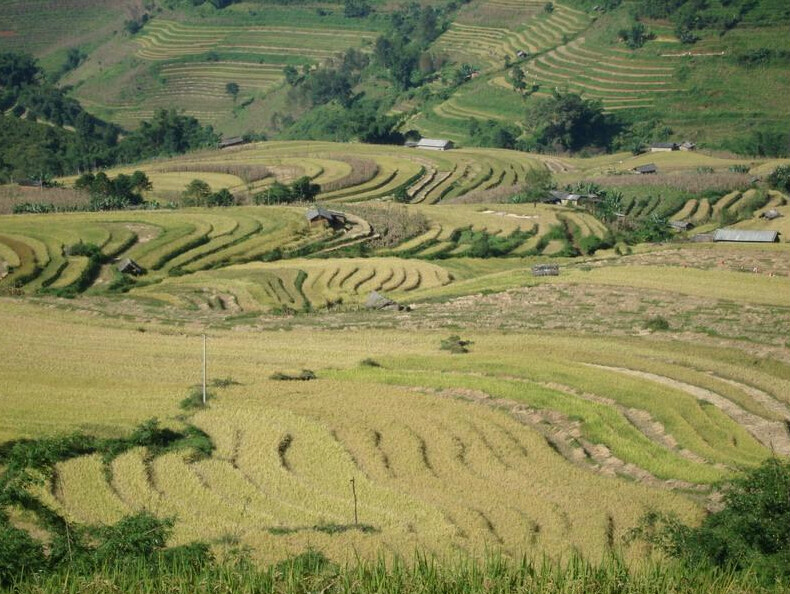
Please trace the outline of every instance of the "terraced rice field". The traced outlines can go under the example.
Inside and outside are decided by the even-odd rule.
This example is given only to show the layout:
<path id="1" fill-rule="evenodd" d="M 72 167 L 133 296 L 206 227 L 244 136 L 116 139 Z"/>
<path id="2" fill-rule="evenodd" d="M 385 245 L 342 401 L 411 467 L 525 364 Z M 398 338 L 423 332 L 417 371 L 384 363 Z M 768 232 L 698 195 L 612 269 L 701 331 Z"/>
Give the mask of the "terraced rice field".
<path id="1" fill-rule="evenodd" d="M 202 539 L 221 550 L 228 541 L 249 546 L 257 557 L 274 561 L 311 545 L 337 559 L 391 553 L 467 551 L 473 554 L 490 546 L 511 553 L 563 555 L 574 549 L 597 559 L 649 509 L 673 511 L 688 519 L 699 518 L 708 485 L 740 467 L 754 465 L 773 453 L 790 454 L 790 438 L 783 425 L 790 416 L 787 366 L 776 361 L 755 365 L 735 349 L 658 339 L 468 332 L 473 352 L 459 357 L 438 350 L 441 331 L 356 330 L 324 331 L 297 329 L 287 332 L 210 331 L 211 377 L 232 376 L 240 384 L 219 390 L 209 408 L 194 415 L 192 422 L 209 434 L 217 449 L 203 460 L 182 451 L 156 456 L 139 447 L 104 464 L 94 455 L 59 463 L 55 480 L 36 491 L 41 499 L 70 519 L 85 523 L 109 523 L 140 509 L 178 518 L 173 544 Z M 174 410 L 181 391 L 198 373 L 194 351 L 200 336 L 162 331 L 137 332 L 131 323 L 90 320 L 65 312 L 37 323 L 29 317 L 36 307 L 14 301 L 0 311 L 0 322 L 13 332 L 0 335 L 0 343 L 18 337 L 0 367 L 12 398 L 30 403 L 23 420 L 13 408 L 0 424 L 0 432 L 38 434 L 57 416 L 59 424 L 98 422 L 124 395 L 147 386 L 140 399 L 126 400 L 124 422 Z M 19 357 L 35 358 L 74 340 L 78 345 L 33 383 Z M 316 369 L 319 379 L 311 382 L 278 382 L 266 378 L 275 370 Z M 55 380 L 63 386 L 57 412 L 47 405 L 46 384 Z M 349 479 L 355 479 L 361 530 L 354 528 Z M 148 371 L 139 375 L 120 363 L 123 358 Z M 70 392 L 75 377 L 85 378 L 84 387 Z M 624 551 L 630 560 L 643 554 L 636 548 Z M 381 367 L 359 365 L 364 358 L 373 358 Z"/>
<path id="2" fill-rule="evenodd" d="M 458 13 L 456 21 L 463 24 L 472 25 L 479 25 L 491 27 L 516 27 L 527 20 L 540 14 L 544 9 L 545 3 L 538 0 L 487 0 L 485 1 L 473 1 L 464 5 Z"/>
<path id="3" fill-rule="evenodd" d="M 0 50 L 30 52 L 42 58 L 47 65 L 60 65 L 59 60 L 65 52 L 65 48 L 92 42 L 104 35 L 111 34 L 112 28 L 122 25 L 119 13 L 123 10 L 121 2 L 111 1 L 104 3 L 108 10 L 96 10 L 96 4 L 90 0 L 4 0 L 2 4 L 2 20 L 0 24 Z"/>
<path id="4" fill-rule="evenodd" d="M 335 53 L 374 39 L 375 34 L 361 30 L 303 29 L 296 27 L 233 27 L 209 26 L 156 19 L 146 26 L 144 34 L 138 40 L 138 56 L 144 59 L 159 61 L 194 55 L 200 55 L 210 50 L 266 56 L 279 55 L 286 56 L 294 54 L 315 60 L 331 57 Z"/>
<path id="5" fill-rule="evenodd" d="M 430 223 L 429 229 L 423 234 L 410 240 L 387 252 L 395 255 L 428 258 L 462 256 L 469 245 L 463 243 L 463 231 L 484 232 L 492 237 L 506 238 L 516 233 L 524 233 L 525 237 L 513 244 L 509 253 L 515 256 L 549 254 L 548 247 L 543 238 L 554 226 L 567 227 L 576 226 L 582 237 L 593 235 L 603 237 L 606 231 L 603 225 L 588 213 L 546 205 L 525 205 L 501 204 L 496 205 L 455 205 L 451 208 L 440 206 L 420 206 L 416 210 L 426 216 Z M 565 242 L 559 242 L 561 248 L 565 246 Z"/>
<path id="6" fill-rule="evenodd" d="M 406 189 L 413 203 L 431 204 L 463 195 L 471 191 L 519 185 L 528 169 L 545 166 L 539 158 L 524 153 L 494 149 L 460 149 L 444 152 L 425 151 L 400 147 L 320 142 L 287 141 L 259 143 L 228 151 L 212 151 L 171 160 L 164 164 L 155 163 L 111 170 L 110 174 L 127 173 L 139 168 L 148 174 L 154 186 L 151 197 L 158 198 L 158 192 L 181 192 L 192 179 L 200 178 L 217 188 L 227 187 L 236 192 L 246 193 L 258 190 L 274 179 L 287 183 L 304 175 L 311 177 L 314 182 L 328 189 L 318 196 L 319 201 L 354 202 L 390 197 L 400 188 Z M 246 182 L 242 177 L 247 169 L 253 171 L 258 178 Z M 364 167 L 367 173 L 355 176 L 354 167 Z M 73 178 L 66 178 L 66 183 L 73 182 Z M 260 177 L 264 168 L 266 177 Z"/>
<path id="7" fill-rule="evenodd" d="M 186 278 L 168 279 L 159 284 L 132 291 L 131 296 L 157 300 L 181 307 L 252 312 L 275 310 L 310 310 L 341 304 L 360 305 L 371 291 L 382 291 L 397 298 L 408 298 L 409 292 L 443 286 L 452 282 L 452 276 L 440 266 L 426 262 L 388 258 L 368 258 L 361 259 L 317 260 L 289 260 L 283 263 L 253 263 L 228 267 L 215 271 L 200 272 Z"/>
<path id="8" fill-rule="evenodd" d="M 738 228 L 775 230 L 780 232 L 780 241 L 787 241 L 787 225 L 784 218 L 787 210 L 787 198 L 779 192 L 770 191 L 763 205 L 755 189 L 751 189 L 744 192 L 734 191 L 720 198 L 711 206 L 709 199 L 689 199 L 678 212 L 671 216 L 672 221 L 686 221 L 698 226 L 710 223 L 712 228 L 721 220 L 734 220 L 738 221 L 734 226 Z M 763 214 L 770 210 L 776 210 L 782 216 L 772 221 L 763 218 Z"/>
<path id="9" fill-rule="evenodd" d="M 527 82 L 540 84 L 542 90 L 565 88 L 592 99 L 600 100 L 608 111 L 649 107 L 653 105 L 657 95 L 676 92 L 680 90 L 674 77 L 674 66 L 641 57 L 635 58 L 627 51 L 607 48 L 587 41 L 583 36 L 565 45 L 561 45 L 529 62 L 525 70 Z"/>
<path id="10" fill-rule="evenodd" d="M 513 30 L 502 28 L 468 25 L 458 22 L 453 23 L 448 31 L 441 36 L 434 46 L 439 50 L 448 52 L 455 56 L 458 63 L 466 62 L 485 70 L 502 68 L 506 56 L 513 60 L 517 60 L 516 53 L 521 50 L 536 53 L 562 44 L 564 37 L 572 37 L 588 25 L 589 20 L 585 13 L 557 3 L 552 14 L 540 14 L 528 20 L 523 27 Z"/>
<path id="11" fill-rule="evenodd" d="M 205 123 L 215 124 L 228 119 L 239 104 L 258 100 L 282 83 L 284 66 L 320 63 L 347 49 L 369 45 L 375 37 L 375 33 L 363 30 L 289 26 L 222 25 L 196 22 L 182 22 L 163 17 L 151 20 L 140 33 L 127 43 L 135 61 L 135 76 L 133 82 L 129 78 L 130 74 L 112 71 L 103 72 L 79 87 L 75 93 L 84 104 L 109 116 L 120 123 L 134 127 L 140 120 L 150 118 L 157 108 L 180 108 Z M 231 82 L 239 85 L 239 96 L 235 98 L 226 92 L 226 85 Z"/>
<path id="12" fill-rule="evenodd" d="M 23 217 L 3 217 L 0 238 L 4 253 L 12 253 L 13 269 L 0 283 L 0 287 L 7 288 L 22 285 L 28 293 L 48 287 L 64 289 L 74 286 L 86 264 L 86 258 L 67 256 L 67 249 L 80 242 L 98 245 L 105 259 L 124 257 L 132 258 L 147 271 L 147 280 L 152 281 L 169 274 L 182 274 L 222 264 L 254 260 L 276 249 L 294 249 L 305 243 L 319 239 L 327 232 L 319 230 L 308 230 L 302 209 L 269 207 L 265 210 L 239 208 L 229 213 L 192 210 L 150 213 L 101 213 Z M 111 279 L 99 277 L 99 284 Z"/>

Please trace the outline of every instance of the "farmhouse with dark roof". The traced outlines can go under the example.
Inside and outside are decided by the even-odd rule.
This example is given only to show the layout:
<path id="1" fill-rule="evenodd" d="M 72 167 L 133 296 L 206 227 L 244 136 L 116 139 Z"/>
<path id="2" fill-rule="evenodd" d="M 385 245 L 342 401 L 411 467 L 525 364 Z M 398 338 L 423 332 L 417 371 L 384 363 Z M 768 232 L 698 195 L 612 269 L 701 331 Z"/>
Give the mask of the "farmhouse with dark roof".
<path id="1" fill-rule="evenodd" d="M 649 163 L 651 164 L 647 164 L 633 168 L 633 171 L 638 174 L 653 174 L 657 173 L 658 169 L 655 164 Z"/>
<path id="2" fill-rule="evenodd" d="M 319 206 L 314 208 L 309 209 L 306 213 L 306 218 L 311 225 L 323 225 L 334 228 L 339 228 L 345 226 L 347 219 L 345 214 L 337 211 L 329 210 Z"/>

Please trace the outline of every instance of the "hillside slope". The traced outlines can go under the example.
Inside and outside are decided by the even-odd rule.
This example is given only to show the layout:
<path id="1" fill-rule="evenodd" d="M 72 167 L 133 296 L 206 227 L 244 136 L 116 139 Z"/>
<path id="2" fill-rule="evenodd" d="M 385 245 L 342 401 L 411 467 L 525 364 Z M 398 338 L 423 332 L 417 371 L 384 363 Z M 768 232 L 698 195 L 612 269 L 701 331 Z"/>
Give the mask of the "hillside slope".
<path id="1" fill-rule="evenodd" d="M 790 89 L 790 38 L 785 34 L 790 17 L 786 6 L 775 1 L 713 3 L 696 17 L 693 43 L 680 42 L 676 13 L 658 18 L 639 16 L 646 37 L 629 50 L 619 33 L 635 25 L 633 13 L 654 11 L 650 0 L 618 6 L 608 11 L 582 3 L 555 3 L 473 0 L 455 9 L 442 8 L 450 26 L 419 58 L 436 71 L 405 93 L 393 86 L 387 74 L 374 65 L 355 90 L 391 106 L 422 134 L 469 142 L 469 122 L 472 118 L 521 125 L 529 103 L 558 89 L 572 91 L 602 102 L 606 111 L 620 115 L 626 121 L 660 121 L 679 138 L 691 138 L 714 146 L 767 129 L 782 130 L 790 116 L 784 97 Z M 77 0 L 48 11 L 46 2 L 25 3 L 3 0 L 2 5 L 7 18 L 0 34 L 0 50 L 32 51 L 91 112 L 132 129 L 160 107 L 176 107 L 227 134 L 262 132 L 276 135 L 311 107 L 292 98 L 282 69 L 315 67 L 351 47 L 372 55 L 377 36 L 387 28 L 389 5 L 374 4 L 372 15 L 360 18 L 345 18 L 342 5 L 240 3 L 218 10 L 206 4 L 196 7 L 176 2 L 142 5 L 129 1 L 96 7 Z M 453 72 L 464 64 L 478 73 L 457 85 Z M 74 47 L 82 54 L 78 64 L 68 72 L 66 52 Z M 514 65 L 524 72 L 524 89 L 513 89 Z"/>

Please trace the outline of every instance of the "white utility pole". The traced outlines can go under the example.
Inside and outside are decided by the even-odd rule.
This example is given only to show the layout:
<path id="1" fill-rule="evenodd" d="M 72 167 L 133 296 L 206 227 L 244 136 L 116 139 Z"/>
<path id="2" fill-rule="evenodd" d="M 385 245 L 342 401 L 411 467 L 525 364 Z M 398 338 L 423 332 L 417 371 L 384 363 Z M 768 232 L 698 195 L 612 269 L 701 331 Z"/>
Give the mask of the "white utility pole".
<path id="1" fill-rule="evenodd" d="M 204 408 L 206 404 L 207 395 L 206 388 L 206 336 L 207 335 L 203 334 L 203 359 L 202 372 L 203 370 L 202 379 L 202 401 Z"/>

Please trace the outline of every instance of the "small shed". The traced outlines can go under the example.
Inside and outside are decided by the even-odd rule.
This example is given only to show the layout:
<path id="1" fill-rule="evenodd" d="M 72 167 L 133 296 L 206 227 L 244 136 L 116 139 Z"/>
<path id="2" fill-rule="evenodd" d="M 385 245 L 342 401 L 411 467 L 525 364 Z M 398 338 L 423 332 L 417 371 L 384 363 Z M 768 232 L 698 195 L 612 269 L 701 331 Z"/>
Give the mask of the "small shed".
<path id="1" fill-rule="evenodd" d="M 237 137 L 231 137 L 223 140 L 219 142 L 218 147 L 222 149 L 241 145 L 246 143 L 243 137 L 235 136 Z"/>
<path id="2" fill-rule="evenodd" d="M 380 293 L 374 290 L 369 295 L 365 303 L 365 309 L 382 310 L 407 311 L 408 307 L 400 304 Z"/>
<path id="3" fill-rule="evenodd" d="M 775 209 L 771 209 L 762 213 L 759 217 L 769 220 L 773 220 L 784 216 Z"/>
<path id="4" fill-rule="evenodd" d="M 117 268 L 119 272 L 125 274 L 129 274 L 134 276 L 138 276 L 144 273 L 144 271 L 142 267 L 138 265 L 135 261 L 129 258 L 124 258 L 118 262 Z"/>
<path id="5" fill-rule="evenodd" d="M 521 49 L 516 52 L 516 56 L 521 59 L 526 58 L 529 56 L 529 52 L 526 51 L 522 49 Z"/>
<path id="6" fill-rule="evenodd" d="M 714 232 L 713 239 L 714 242 L 732 242 L 755 243 L 773 243 L 779 240 L 779 233 L 775 231 L 749 230 L 741 229 L 726 228 L 724 229 L 719 229 Z"/>
<path id="7" fill-rule="evenodd" d="M 584 201 L 594 201 L 598 198 L 593 194 L 578 194 L 560 190 L 551 190 L 542 200 L 542 202 L 550 204 L 577 205 Z"/>
<path id="8" fill-rule="evenodd" d="M 341 212 L 326 209 L 322 207 L 316 207 L 308 210 L 305 215 L 308 221 L 312 225 L 325 225 L 333 228 L 337 228 L 345 226 L 347 219 L 345 214 Z"/>
<path id="9" fill-rule="evenodd" d="M 421 138 L 416 145 L 416 148 L 431 150 L 438 150 L 443 151 L 452 149 L 454 145 L 452 141 L 444 139 L 439 139 Z"/>
<path id="10" fill-rule="evenodd" d="M 532 276 L 559 276 L 559 264 L 539 264 L 532 267 Z"/>
<path id="11" fill-rule="evenodd" d="M 688 231 L 694 228 L 694 224 L 689 221 L 670 221 L 669 226 L 676 231 Z"/>
<path id="12" fill-rule="evenodd" d="M 648 164 L 636 167 L 632 169 L 635 173 L 640 174 L 654 174 L 658 172 L 658 169 L 656 165 L 652 163 Z"/>
<path id="13" fill-rule="evenodd" d="M 694 151 L 696 148 L 696 144 L 692 142 L 688 141 L 685 141 L 679 145 L 679 149 L 682 151 Z"/>
<path id="14" fill-rule="evenodd" d="M 650 152 L 668 152 L 675 151 L 679 150 L 679 145 L 674 142 L 657 142 L 650 145 Z"/>

